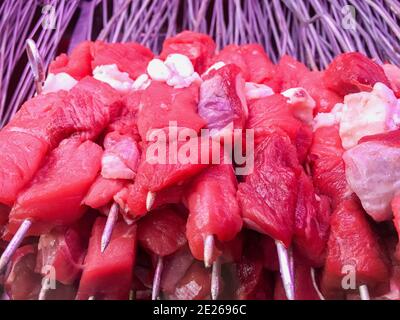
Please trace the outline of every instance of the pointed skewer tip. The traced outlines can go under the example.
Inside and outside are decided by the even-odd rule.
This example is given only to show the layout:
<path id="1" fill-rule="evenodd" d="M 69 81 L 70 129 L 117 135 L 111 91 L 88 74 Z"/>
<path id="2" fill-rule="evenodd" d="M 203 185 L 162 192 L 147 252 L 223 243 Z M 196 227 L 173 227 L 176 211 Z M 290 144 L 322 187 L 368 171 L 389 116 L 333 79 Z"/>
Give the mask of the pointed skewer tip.
<path id="1" fill-rule="evenodd" d="M 288 300 L 294 300 L 295 298 L 295 294 L 293 274 L 291 266 L 291 262 L 289 256 L 288 250 L 285 247 L 281 242 L 276 240 L 275 242 L 276 244 L 279 262 L 281 276 L 285 292 Z"/>
<path id="2" fill-rule="evenodd" d="M 37 93 L 40 94 L 42 90 L 42 85 L 45 80 L 45 76 L 44 67 L 43 61 L 36 44 L 34 40 L 30 39 L 26 39 L 26 50 L 28 57 L 29 62 L 35 83 Z"/>
<path id="3" fill-rule="evenodd" d="M 359 286 L 359 291 L 361 300 L 370 300 L 370 297 L 368 287 L 367 285 L 363 285 Z"/>
<path id="4" fill-rule="evenodd" d="M 32 224 L 31 220 L 25 219 L 22 223 L 17 231 L 11 240 L 8 244 L 0 258 L 0 273 L 2 273 L 5 268 L 8 264 L 15 252 L 18 248 L 23 240 L 25 236 Z"/>
<path id="5" fill-rule="evenodd" d="M 154 192 L 149 191 L 147 194 L 146 201 L 146 210 L 149 211 L 150 211 L 154 203 L 156 195 Z"/>
<path id="6" fill-rule="evenodd" d="M 311 277 L 313 286 L 315 290 L 316 291 L 318 296 L 319 296 L 320 300 L 325 300 L 325 299 L 318 286 L 316 278 L 315 270 L 314 268 L 310 268 Z"/>
<path id="7" fill-rule="evenodd" d="M 152 290 L 152 300 L 157 300 L 159 296 L 161 279 L 163 267 L 163 257 L 161 256 L 159 256 L 157 262 L 157 264 L 154 276 Z"/>
<path id="8" fill-rule="evenodd" d="M 106 223 L 101 239 L 101 252 L 103 253 L 107 247 L 111 239 L 112 233 L 116 223 L 118 219 L 119 207 L 117 203 L 113 203 L 108 214 Z"/>
<path id="9" fill-rule="evenodd" d="M 213 235 L 209 235 L 205 238 L 204 243 L 204 263 L 206 268 L 207 268 L 211 267 L 212 263 L 212 259 L 214 254 L 214 237 Z"/>

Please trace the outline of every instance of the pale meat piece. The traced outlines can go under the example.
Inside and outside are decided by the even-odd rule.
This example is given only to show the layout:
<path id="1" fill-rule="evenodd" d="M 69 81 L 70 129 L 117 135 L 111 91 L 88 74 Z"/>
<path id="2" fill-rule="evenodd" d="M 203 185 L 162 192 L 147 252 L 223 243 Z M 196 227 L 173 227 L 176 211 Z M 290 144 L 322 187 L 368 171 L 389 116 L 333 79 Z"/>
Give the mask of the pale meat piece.
<path id="1" fill-rule="evenodd" d="M 362 139 L 358 145 L 343 154 L 343 159 L 345 163 L 347 180 L 351 188 L 361 200 L 362 205 L 368 214 L 376 221 L 384 221 L 392 218 L 391 202 L 395 193 L 400 190 L 400 130 L 390 132 Z"/>

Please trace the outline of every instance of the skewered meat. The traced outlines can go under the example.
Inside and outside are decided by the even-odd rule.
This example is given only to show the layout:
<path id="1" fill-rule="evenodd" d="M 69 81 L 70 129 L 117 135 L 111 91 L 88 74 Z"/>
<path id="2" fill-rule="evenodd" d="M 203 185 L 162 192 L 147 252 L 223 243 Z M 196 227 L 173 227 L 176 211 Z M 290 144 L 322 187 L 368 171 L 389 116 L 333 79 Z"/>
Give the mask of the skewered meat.
<path id="1" fill-rule="evenodd" d="M 63 141 L 46 159 L 44 165 L 40 168 L 31 182 L 20 192 L 16 201 L 10 213 L 9 224 L 7 227 L 8 231 L 13 234 L 21 222 L 25 219 L 32 219 L 33 225 L 28 233 L 38 235 L 49 231 L 56 226 L 68 225 L 77 222 L 84 212 L 84 208 L 80 205 L 83 199 L 100 169 L 100 160 L 102 153 L 102 148 L 90 141 L 81 143 L 77 138 L 72 138 Z"/>
<path id="2" fill-rule="evenodd" d="M 25 103 L 13 119 L 0 132 L 0 253 L 0 270 L 10 266 L 0 285 L 12 299 L 43 299 L 43 277 L 48 266 L 56 270 L 57 289 L 47 291 L 46 299 L 72 298 L 76 294 L 77 299 L 154 299 L 321 299 L 319 284 L 326 298 L 366 298 L 398 298 L 398 259 L 399 203 L 399 123 L 400 109 L 396 66 L 378 64 L 358 53 L 347 53 L 337 56 L 326 70 L 311 70 L 292 57 L 283 55 L 277 64 L 272 63 L 261 46 L 256 44 L 230 45 L 216 53 L 214 41 L 206 35 L 185 31 L 166 40 L 159 58 L 138 43 L 83 42 L 69 56 L 62 54 L 51 63 L 43 91 Z M 239 148 L 254 157 L 254 165 L 243 176 L 241 160 L 235 158 Z M 352 267 L 356 278 L 351 291 L 343 287 L 343 268 Z M 249 132 L 254 133 L 254 151 L 247 142 Z M 221 151 L 222 147 L 229 147 L 229 139 L 219 139 L 235 137 L 232 149 Z M 249 130 L 239 134 L 232 129 Z"/>
<path id="3" fill-rule="evenodd" d="M 105 224 L 105 219 L 101 217 L 97 218 L 93 227 L 87 254 L 84 263 L 83 273 L 79 284 L 79 288 L 76 299 L 81 300 L 86 300 L 93 295 L 95 299 L 114 300 L 127 300 L 131 289 L 132 279 L 132 271 L 135 264 L 136 238 L 136 225 L 128 226 L 123 221 L 117 223 L 114 229 L 110 243 L 106 251 L 103 254 L 100 247 L 101 237 Z"/>

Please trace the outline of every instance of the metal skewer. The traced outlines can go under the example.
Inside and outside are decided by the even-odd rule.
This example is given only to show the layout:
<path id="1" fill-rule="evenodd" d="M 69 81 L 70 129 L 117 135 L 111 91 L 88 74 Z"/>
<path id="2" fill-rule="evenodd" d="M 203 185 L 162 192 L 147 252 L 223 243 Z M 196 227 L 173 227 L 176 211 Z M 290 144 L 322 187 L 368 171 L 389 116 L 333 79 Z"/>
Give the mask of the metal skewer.
<path id="1" fill-rule="evenodd" d="M 3 253 L 0 258 L 0 273 L 3 271 L 20 245 L 29 229 L 31 227 L 32 223 L 30 220 L 26 219 L 27 220 L 24 220 L 19 228 L 5 249 Z"/>
<path id="2" fill-rule="evenodd" d="M 42 87 L 43 83 L 45 80 L 45 73 L 42 59 L 39 52 L 35 42 L 31 39 L 27 39 L 26 42 L 26 51 L 28 56 L 28 60 L 30 65 L 34 80 L 37 94 L 40 94 L 42 91 Z"/>
<path id="3" fill-rule="evenodd" d="M 150 211 L 154 203 L 156 195 L 154 192 L 149 191 L 147 194 L 146 201 L 146 210 L 149 211 Z"/>
<path id="4" fill-rule="evenodd" d="M 42 283 L 41 289 L 39 293 L 38 300 L 45 300 L 46 298 L 46 297 L 48 290 L 48 286 Z"/>
<path id="5" fill-rule="evenodd" d="M 221 268 L 221 261 L 219 256 L 214 263 L 213 261 L 212 269 L 211 280 L 211 296 L 212 300 L 217 300 L 219 296 L 220 292 Z"/>
<path id="6" fill-rule="evenodd" d="M 214 254 L 214 246 L 215 240 L 213 235 L 209 235 L 205 238 L 204 243 L 204 263 L 206 268 L 207 268 L 211 267 Z"/>
<path id="7" fill-rule="evenodd" d="M 212 266 L 211 281 L 211 298 L 216 301 L 220 292 L 220 285 L 221 261 L 219 256 L 214 262 L 212 262 L 214 256 L 215 244 L 215 239 L 214 235 L 208 235 L 204 241 L 204 264 L 207 269 Z"/>
<path id="8" fill-rule="evenodd" d="M 359 286 L 359 291 L 361 300 L 370 300 L 370 297 L 368 287 L 367 285 L 363 285 Z"/>
<path id="9" fill-rule="evenodd" d="M 294 300 L 295 296 L 294 286 L 294 282 L 290 259 L 288 252 L 288 251 L 285 247 L 281 242 L 276 240 L 275 242 L 277 250 L 279 262 L 281 276 L 285 292 L 288 300 Z"/>
<path id="10" fill-rule="evenodd" d="M 45 74 L 43 65 L 43 61 L 38 50 L 36 43 L 31 39 L 26 39 L 26 50 L 29 62 L 34 79 L 37 93 L 38 95 L 42 90 L 42 84 L 45 78 Z M 0 258 L 0 274 L 6 266 L 21 243 L 32 224 L 33 223 L 29 219 L 25 219 L 7 246 L 5 250 Z"/>
<path id="11" fill-rule="evenodd" d="M 313 286 L 318 295 L 320 299 L 321 300 L 325 300 L 324 296 L 323 295 L 319 289 L 318 285 L 317 284 L 315 272 L 315 270 L 314 268 L 310 268 L 310 272 Z"/>
<path id="12" fill-rule="evenodd" d="M 160 288 L 161 277 L 163 268 L 163 258 L 162 256 L 158 256 L 157 264 L 153 280 L 152 293 L 152 300 L 157 300 L 159 296 Z"/>
<path id="13" fill-rule="evenodd" d="M 103 233 L 101 239 L 101 252 L 104 252 L 108 245 L 111 239 L 112 233 L 115 225 L 118 219 L 119 209 L 119 208 L 118 204 L 114 202 L 111 207 L 109 212 Z"/>

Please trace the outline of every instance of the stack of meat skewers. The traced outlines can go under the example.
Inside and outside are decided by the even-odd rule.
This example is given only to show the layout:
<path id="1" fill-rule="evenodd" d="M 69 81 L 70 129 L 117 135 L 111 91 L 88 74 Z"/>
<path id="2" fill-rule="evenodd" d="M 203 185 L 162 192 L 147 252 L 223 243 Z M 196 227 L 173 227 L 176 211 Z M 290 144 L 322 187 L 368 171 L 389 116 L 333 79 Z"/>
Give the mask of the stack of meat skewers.
<path id="1" fill-rule="evenodd" d="M 82 42 L 69 56 L 62 54 L 51 63 L 45 80 L 33 42 L 28 44 L 38 91 L 0 132 L 0 226 L 2 234 L 0 245 L 0 283 L 6 297 L 13 299 L 268 299 L 398 299 L 400 284 L 396 230 L 400 230 L 400 101 L 400 68 L 390 64 L 380 65 L 357 52 L 338 55 L 324 71 L 312 71 L 290 56 L 284 56 L 274 65 L 259 44 L 230 45 L 217 52 L 213 40 L 207 35 L 186 31 L 164 41 L 161 54 L 157 57 L 147 48 L 136 43 Z M 159 156 L 163 145 L 166 157 Z"/>

